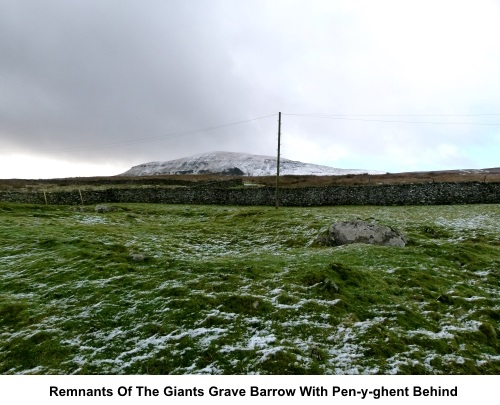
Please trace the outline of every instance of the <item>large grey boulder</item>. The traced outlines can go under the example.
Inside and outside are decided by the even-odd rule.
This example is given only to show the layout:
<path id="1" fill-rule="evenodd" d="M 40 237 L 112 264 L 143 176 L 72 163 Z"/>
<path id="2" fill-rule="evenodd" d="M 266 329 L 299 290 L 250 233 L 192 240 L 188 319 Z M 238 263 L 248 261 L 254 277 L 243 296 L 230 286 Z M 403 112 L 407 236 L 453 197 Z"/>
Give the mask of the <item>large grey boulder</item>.
<path id="1" fill-rule="evenodd" d="M 400 247 L 404 247 L 408 241 L 407 237 L 398 231 L 387 226 L 377 224 L 359 220 L 347 221 L 332 223 L 329 228 L 318 235 L 316 242 L 321 245 L 332 246 L 338 246 L 347 244 L 360 243 Z"/>

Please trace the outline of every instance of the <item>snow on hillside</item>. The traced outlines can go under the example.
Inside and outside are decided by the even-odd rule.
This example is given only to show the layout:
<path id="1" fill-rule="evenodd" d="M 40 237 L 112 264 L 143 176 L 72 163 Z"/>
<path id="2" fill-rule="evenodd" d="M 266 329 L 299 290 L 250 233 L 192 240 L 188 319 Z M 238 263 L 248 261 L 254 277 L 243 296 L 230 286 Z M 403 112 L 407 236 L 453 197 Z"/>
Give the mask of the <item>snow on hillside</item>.
<path id="1" fill-rule="evenodd" d="M 123 173 L 124 176 L 142 176 L 168 174 L 220 174 L 254 176 L 270 176 L 276 174 L 276 157 L 229 152 L 210 152 L 173 160 L 161 162 L 151 162 L 138 165 Z M 351 169 L 342 169 L 300 162 L 282 158 L 280 161 L 280 175 L 334 175 L 357 174 L 369 173 L 370 174 L 380 174 L 381 172 L 367 170 Z"/>

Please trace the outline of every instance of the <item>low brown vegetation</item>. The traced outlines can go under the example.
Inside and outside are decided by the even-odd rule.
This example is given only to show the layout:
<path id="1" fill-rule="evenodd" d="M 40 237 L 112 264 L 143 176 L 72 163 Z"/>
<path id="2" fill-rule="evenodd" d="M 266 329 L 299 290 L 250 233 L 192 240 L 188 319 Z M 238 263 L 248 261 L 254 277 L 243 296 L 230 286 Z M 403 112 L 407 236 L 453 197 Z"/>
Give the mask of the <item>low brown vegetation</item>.
<path id="1" fill-rule="evenodd" d="M 52 179 L 0 179 L 0 190 L 4 191 L 13 190 L 36 190 L 41 189 L 45 190 L 57 188 L 80 188 L 133 186 L 196 186 L 209 185 L 234 186 L 240 184 L 275 187 L 276 181 L 275 176 L 262 176 L 256 177 L 238 176 L 204 175 L 168 175 L 127 177 L 123 176 L 66 178 Z M 298 176 L 292 175 L 280 176 L 280 186 L 292 188 L 301 187 L 317 187 L 341 185 L 362 185 L 409 184 L 439 182 L 500 182 L 500 168 L 479 170 L 464 170 L 394 173 L 375 175 L 362 174 L 358 175 L 326 176 Z"/>
<path id="2" fill-rule="evenodd" d="M 448 171 L 413 172 L 399 173 L 389 173 L 378 175 L 370 175 L 366 174 L 354 175 L 332 176 L 284 176 L 280 177 L 280 185 L 284 187 L 314 187 L 342 185 L 412 184 L 419 183 L 442 182 L 500 182 L 500 168 L 495 169 L 460 171 L 456 170 Z M 250 178 L 252 182 L 269 186 L 274 186 L 276 181 L 275 177 L 261 177 L 259 178 Z"/>

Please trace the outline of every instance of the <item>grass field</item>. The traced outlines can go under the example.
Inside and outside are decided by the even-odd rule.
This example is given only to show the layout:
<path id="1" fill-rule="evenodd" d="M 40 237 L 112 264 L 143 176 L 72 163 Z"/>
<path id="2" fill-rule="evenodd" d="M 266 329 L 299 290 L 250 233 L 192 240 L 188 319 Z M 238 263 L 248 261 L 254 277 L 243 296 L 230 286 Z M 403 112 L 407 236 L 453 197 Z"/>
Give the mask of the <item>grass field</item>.
<path id="1" fill-rule="evenodd" d="M 79 207 L 0 204 L 0 374 L 449 374 L 500 374 L 500 205 L 392 207 L 349 207 L 287 208 L 117 204 L 115 212 L 97 213 L 93 206 Z M 318 232 L 332 221 L 362 218 L 397 228 L 407 234 L 411 242 L 404 248 L 357 245 L 338 247 L 318 247 L 311 244 Z"/>

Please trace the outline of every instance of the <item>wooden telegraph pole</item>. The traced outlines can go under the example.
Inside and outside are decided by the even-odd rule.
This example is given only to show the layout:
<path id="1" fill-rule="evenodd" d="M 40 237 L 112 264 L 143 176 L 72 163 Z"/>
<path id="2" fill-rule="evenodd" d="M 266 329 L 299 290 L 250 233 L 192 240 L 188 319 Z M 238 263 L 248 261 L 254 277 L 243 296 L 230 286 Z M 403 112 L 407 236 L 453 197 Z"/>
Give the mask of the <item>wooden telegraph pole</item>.
<path id="1" fill-rule="evenodd" d="M 280 160 L 280 148 L 281 128 L 281 112 L 279 112 L 278 127 L 278 136 L 277 157 L 277 163 L 276 182 L 275 203 L 275 208 L 277 209 L 279 205 L 279 180 Z"/>

